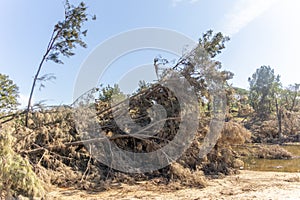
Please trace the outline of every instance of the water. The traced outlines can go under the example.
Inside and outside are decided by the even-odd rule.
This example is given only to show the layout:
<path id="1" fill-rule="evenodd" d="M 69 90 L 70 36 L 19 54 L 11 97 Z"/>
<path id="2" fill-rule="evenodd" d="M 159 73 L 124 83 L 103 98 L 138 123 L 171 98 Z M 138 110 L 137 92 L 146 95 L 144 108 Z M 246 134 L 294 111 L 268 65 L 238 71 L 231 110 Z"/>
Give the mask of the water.
<path id="1" fill-rule="evenodd" d="M 266 171 L 287 172 L 300 172 L 300 145 L 289 145 L 287 146 L 281 146 L 285 149 L 293 154 L 296 158 L 288 160 L 284 160 L 266 159 L 255 158 L 249 157 L 244 159 L 245 165 L 245 169 L 247 170 L 262 171 Z"/>

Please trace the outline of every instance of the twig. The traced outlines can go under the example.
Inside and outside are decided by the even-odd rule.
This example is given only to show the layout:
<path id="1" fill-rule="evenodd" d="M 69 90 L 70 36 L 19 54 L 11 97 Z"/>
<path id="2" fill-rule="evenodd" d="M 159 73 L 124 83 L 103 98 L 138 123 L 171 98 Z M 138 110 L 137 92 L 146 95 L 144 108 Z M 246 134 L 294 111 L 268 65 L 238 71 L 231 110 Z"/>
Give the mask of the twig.
<path id="1" fill-rule="evenodd" d="M 84 145 L 92 143 L 96 141 L 102 140 L 107 138 L 94 138 L 92 139 L 79 141 L 66 143 L 57 145 L 47 145 L 43 147 L 42 147 L 38 145 L 34 144 L 36 146 L 38 146 L 38 148 L 25 151 L 20 152 L 23 153 L 33 153 L 39 151 L 44 150 L 46 149 L 50 151 L 56 147 L 60 146 L 62 145 L 66 147 L 73 146 Z"/>
<path id="2" fill-rule="evenodd" d="M 87 174 L 90 168 L 90 164 L 92 156 L 90 155 L 92 155 L 91 150 L 91 145 L 89 145 L 89 158 L 86 169 L 82 177 L 80 182 L 82 182 L 84 179 L 84 177 L 87 177 Z"/>
<path id="3" fill-rule="evenodd" d="M 46 148 L 45 151 L 39 160 L 37 164 L 38 166 L 48 151 Z"/>
<path id="4" fill-rule="evenodd" d="M 153 136 L 145 135 L 139 133 L 144 132 L 148 129 L 165 120 L 176 119 L 182 119 L 179 117 L 170 117 L 168 118 L 162 119 L 143 129 L 137 132 L 132 134 L 120 135 L 113 137 L 109 138 L 110 140 L 114 140 L 126 137 L 132 137 L 134 138 L 143 140 L 144 138 L 140 136 L 149 137 L 160 139 L 163 139 L 158 137 Z"/>
<path id="5" fill-rule="evenodd" d="M 8 122 L 12 120 L 18 116 L 19 116 L 26 113 L 26 111 L 24 111 L 20 113 L 13 113 L 8 115 L 2 116 L 1 115 L 0 120 L 10 117 L 12 118 L 10 118 L 5 120 L 1 122 L 0 123 L 1 124 L 7 123 Z"/>
<path id="6" fill-rule="evenodd" d="M 144 91 L 139 92 L 141 93 L 136 94 L 129 98 L 134 98 L 148 92 L 150 93 L 146 94 L 146 97 L 151 94 L 151 93 L 156 91 L 156 89 L 157 89 L 161 86 L 157 84 Z M 127 99 L 126 99 L 122 101 L 121 101 L 114 105 L 112 106 L 114 107 L 109 107 L 97 113 L 98 116 L 103 114 L 108 111 L 113 110 L 115 108 L 116 108 L 123 103 L 127 101 Z M 149 89 L 153 89 L 152 91 Z"/>

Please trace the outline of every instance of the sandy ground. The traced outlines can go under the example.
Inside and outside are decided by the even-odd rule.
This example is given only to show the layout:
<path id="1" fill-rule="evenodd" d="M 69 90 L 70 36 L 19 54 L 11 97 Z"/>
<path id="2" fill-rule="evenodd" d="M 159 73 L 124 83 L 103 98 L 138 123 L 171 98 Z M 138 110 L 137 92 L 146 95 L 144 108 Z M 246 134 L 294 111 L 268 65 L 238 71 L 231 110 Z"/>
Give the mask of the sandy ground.
<path id="1" fill-rule="evenodd" d="M 134 199 L 158 199 L 156 200 L 164 199 L 168 200 L 175 199 L 190 199 L 194 200 L 211 199 L 241 199 L 280 200 L 285 199 L 300 200 L 300 173 L 265 172 L 249 171 L 241 171 L 239 175 L 228 176 L 222 179 L 214 179 L 208 181 L 208 186 L 202 189 L 196 188 L 183 188 L 177 189 L 166 186 L 156 186 L 148 182 L 142 182 L 133 186 L 127 185 L 122 185 L 117 188 L 102 192 L 90 192 L 68 189 L 56 189 L 48 194 L 49 199 L 65 200 L 86 199 L 90 200 L 103 199 L 120 199 L 125 200 Z"/>

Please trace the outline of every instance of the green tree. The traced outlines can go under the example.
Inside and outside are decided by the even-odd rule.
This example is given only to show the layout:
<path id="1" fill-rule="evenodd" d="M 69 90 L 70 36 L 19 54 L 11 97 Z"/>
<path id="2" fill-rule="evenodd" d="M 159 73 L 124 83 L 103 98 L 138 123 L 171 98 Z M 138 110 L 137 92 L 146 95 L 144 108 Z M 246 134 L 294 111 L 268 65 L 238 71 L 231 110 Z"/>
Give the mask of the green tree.
<path id="1" fill-rule="evenodd" d="M 227 36 L 225 36 L 220 32 L 219 32 L 214 35 L 212 30 L 209 30 L 201 36 L 203 37 L 199 39 L 199 46 L 203 47 L 210 56 L 212 58 L 221 53 L 224 48 L 225 50 L 225 43 L 231 39 Z"/>
<path id="2" fill-rule="evenodd" d="M 109 85 L 108 86 L 101 89 L 98 100 L 105 102 L 111 101 L 113 97 L 114 99 L 115 100 L 120 101 L 125 99 L 126 97 L 126 95 L 122 92 L 121 91 L 118 85 L 119 84 L 114 84 L 114 86 L 113 87 Z"/>
<path id="3" fill-rule="evenodd" d="M 8 76 L 3 74 L 0 74 L 0 112 L 5 112 L 10 111 L 17 108 L 15 107 L 18 105 L 18 101 L 17 101 L 19 94 L 17 85 L 11 80 L 10 80 Z"/>
<path id="4" fill-rule="evenodd" d="M 43 64 L 47 61 L 52 61 L 59 64 L 64 64 L 60 57 L 70 57 L 75 55 L 74 50 L 77 46 L 82 46 L 80 47 L 86 48 L 87 46 L 83 39 L 87 34 L 87 30 L 82 30 L 84 22 L 88 21 L 88 14 L 86 13 L 87 7 L 83 1 L 77 6 L 70 4 L 68 0 L 65 0 L 65 13 L 64 20 L 57 23 L 54 27 L 49 43 L 48 43 L 46 51 L 43 56 L 33 80 L 33 84 L 32 85 L 27 107 L 26 121 L 25 123 L 27 127 L 28 123 L 28 114 L 30 110 L 31 104 L 32 99 L 35 87 L 36 87 L 37 81 L 43 81 L 53 79 L 53 76 L 46 75 L 40 76 L 40 74 Z M 91 17 L 94 21 L 95 16 Z"/>
<path id="5" fill-rule="evenodd" d="M 231 100 L 229 98 L 229 101 L 231 101 L 231 106 L 230 111 L 239 117 L 245 117 L 245 118 L 249 116 L 249 114 L 251 114 L 253 109 L 250 106 L 248 97 L 249 95 L 249 91 L 245 89 L 237 87 L 233 87 L 234 92 Z"/>
<path id="6" fill-rule="evenodd" d="M 234 74 L 231 71 L 221 70 L 222 66 L 220 61 L 214 60 L 217 55 L 220 54 L 225 47 L 225 43 L 231 39 L 226 36 L 224 36 L 221 32 L 214 34 L 212 30 L 209 30 L 199 39 L 198 44 L 192 51 L 188 52 L 181 57 L 175 65 L 170 67 L 166 69 L 162 75 L 163 77 L 168 75 L 168 69 L 173 69 L 180 73 L 189 83 L 197 94 L 200 102 L 201 108 L 206 113 L 210 113 L 211 109 L 218 107 L 216 105 L 223 102 L 216 102 L 212 103 L 214 100 L 219 98 L 214 98 L 210 95 L 212 90 L 219 91 L 224 91 L 228 94 L 225 95 L 230 95 L 230 86 L 227 81 L 232 78 Z M 161 65 L 169 65 L 173 63 L 166 60 L 167 59 L 158 58 L 154 58 L 154 65 L 156 69 Z"/>
<path id="7" fill-rule="evenodd" d="M 278 122 L 278 133 L 279 137 L 283 137 L 283 131 L 285 134 L 293 134 L 296 132 L 297 128 L 297 120 L 298 116 L 297 112 L 299 111 L 299 100 L 298 98 L 299 94 L 299 90 L 300 84 L 293 84 L 295 85 L 290 85 L 286 88 L 279 88 L 277 91 L 275 102 L 276 108 L 276 114 Z M 284 131 L 283 130 L 285 127 Z"/>
<path id="8" fill-rule="evenodd" d="M 249 100 L 251 105 L 257 114 L 261 119 L 267 119 L 270 115 L 274 109 L 275 105 L 275 100 L 277 100 L 276 95 L 278 92 L 278 90 L 281 86 L 280 80 L 280 76 L 279 75 L 275 75 L 274 70 L 269 66 L 260 66 L 262 67 L 258 68 L 251 78 L 248 79 L 250 86 Z"/>
<path id="9" fill-rule="evenodd" d="M 291 112 L 294 111 L 298 111 L 299 102 L 299 98 L 298 98 L 300 94 L 300 84 L 296 84 L 296 83 L 292 85 L 289 85 L 283 92 L 286 108 L 287 110 Z"/>
<path id="10" fill-rule="evenodd" d="M 177 70 L 194 86 L 195 90 L 199 92 L 199 96 L 209 98 L 208 86 L 208 82 L 210 82 L 210 85 L 216 85 L 229 86 L 226 81 L 233 77 L 233 73 L 228 71 L 223 70 L 223 71 L 220 70 L 222 66 L 220 62 L 213 59 L 219 54 L 220 54 L 225 47 L 225 43 L 231 39 L 226 36 L 224 36 L 221 32 L 214 34 L 212 30 L 209 30 L 199 39 L 198 46 L 190 52 L 182 56 L 177 63 L 173 68 Z"/>

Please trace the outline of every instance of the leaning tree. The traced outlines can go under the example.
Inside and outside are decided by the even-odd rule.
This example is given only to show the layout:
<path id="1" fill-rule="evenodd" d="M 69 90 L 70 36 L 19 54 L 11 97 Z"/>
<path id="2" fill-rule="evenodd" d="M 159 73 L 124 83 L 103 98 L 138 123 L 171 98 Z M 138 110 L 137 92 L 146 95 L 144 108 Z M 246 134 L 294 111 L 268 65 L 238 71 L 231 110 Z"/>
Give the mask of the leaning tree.
<path id="1" fill-rule="evenodd" d="M 31 88 L 30 95 L 28 101 L 26 112 L 26 118 L 25 123 L 27 127 L 28 123 L 28 115 L 30 111 L 33 94 L 36 87 L 38 81 L 42 82 L 53 79 L 55 76 L 48 74 L 40 76 L 40 73 L 45 62 L 48 61 L 52 61 L 59 64 L 63 64 L 61 57 L 70 57 L 75 55 L 74 50 L 78 45 L 86 49 L 87 45 L 82 38 L 87 36 L 87 30 L 83 28 L 84 22 L 88 21 L 89 17 L 87 13 L 87 8 L 86 3 L 82 2 L 77 6 L 70 4 L 68 0 L 66 0 L 64 5 L 65 15 L 63 20 L 58 22 L 54 27 L 51 36 L 50 40 L 48 44 L 45 52 L 39 64 L 35 75 L 33 81 Z M 94 20 L 97 18 L 93 15 L 92 19 Z M 44 87 L 44 83 L 41 83 L 41 86 Z"/>

